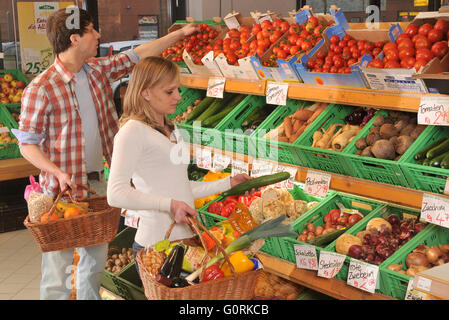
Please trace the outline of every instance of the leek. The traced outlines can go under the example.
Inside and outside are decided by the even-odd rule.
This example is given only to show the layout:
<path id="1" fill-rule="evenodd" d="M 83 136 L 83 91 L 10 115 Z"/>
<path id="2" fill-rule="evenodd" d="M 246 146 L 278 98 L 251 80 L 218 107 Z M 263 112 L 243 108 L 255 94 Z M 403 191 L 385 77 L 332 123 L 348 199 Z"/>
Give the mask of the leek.
<path id="1" fill-rule="evenodd" d="M 232 252 L 249 248 L 253 242 L 259 239 L 273 237 L 286 237 L 297 236 L 297 233 L 293 232 L 290 224 L 283 224 L 282 222 L 286 217 L 286 215 L 282 215 L 276 218 L 266 221 L 245 233 L 229 244 L 225 249 L 226 254 L 230 255 Z M 220 252 L 210 260 L 204 267 L 198 269 L 185 278 L 186 280 L 192 282 L 201 274 L 202 270 L 224 259 L 224 255 Z"/>

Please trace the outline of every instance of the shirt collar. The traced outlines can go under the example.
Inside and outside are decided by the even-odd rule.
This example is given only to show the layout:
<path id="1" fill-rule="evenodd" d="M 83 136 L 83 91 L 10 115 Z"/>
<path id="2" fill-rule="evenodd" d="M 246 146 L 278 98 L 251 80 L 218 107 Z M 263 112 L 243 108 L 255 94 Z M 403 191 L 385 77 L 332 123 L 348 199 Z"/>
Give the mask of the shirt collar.
<path id="1" fill-rule="evenodd" d="M 74 80 L 74 74 L 69 71 L 63 64 L 59 58 L 58 55 L 56 55 L 54 64 L 55 66 L 56 71 L 60 73 L 62 79 L 65 83 L 69 83 L 70 81 Z M 86 73 L 90 73 L 94 70 L 86 63 L 84 63 L 82 67 L 86 72 Z"/>

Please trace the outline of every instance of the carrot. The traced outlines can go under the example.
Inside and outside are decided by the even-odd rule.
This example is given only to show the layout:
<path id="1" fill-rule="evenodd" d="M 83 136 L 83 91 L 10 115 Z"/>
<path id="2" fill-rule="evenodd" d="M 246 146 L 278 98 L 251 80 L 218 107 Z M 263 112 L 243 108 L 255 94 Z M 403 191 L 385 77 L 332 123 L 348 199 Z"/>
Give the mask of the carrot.
<path id="1" fill-rule="evenodd" d="M 306 121 L 312 116 L 314 112 L 310 110 L 304 109 L 299 109 L 293 114 L 293 118 L 298 119 L 296 120 Z"/>
<path id="2" fill-rule="evenodd" d="M 285 134 L 289 139 L 292 134 L 292 123 L 290 117 L 285 117 L 283 122 L 284 124 Z"/>
<path id="3" fill-rule="evenodd" d="M 327 108 L 328 104 L 323 104 L 319 107 L 317 108 L 310 118 L 308 118 L 307 123 L 309 124 L 313 122 L 321 113 L 323 111 Z"/>
<path id="4" fill-rule="evenodd" d="M 293 132 L 297 132 L 301 126 L 303 126 L 305 122 L 304 121 L 296 120 L 293 126 Z"/>
<path id="5" fill-rule="evenodd" d="M 295 142 L 304 131 L 307 127 L 307 126 L 308 125 L 304 124 L 290 137 L 290 143 L 291 143 Z"/>
<path id="6" fill-rule="evenodd" d="M 289 138 L 288 138 L 284 136 L 280 137 L 278 139 L 279 142 L 289 142 Z"/>

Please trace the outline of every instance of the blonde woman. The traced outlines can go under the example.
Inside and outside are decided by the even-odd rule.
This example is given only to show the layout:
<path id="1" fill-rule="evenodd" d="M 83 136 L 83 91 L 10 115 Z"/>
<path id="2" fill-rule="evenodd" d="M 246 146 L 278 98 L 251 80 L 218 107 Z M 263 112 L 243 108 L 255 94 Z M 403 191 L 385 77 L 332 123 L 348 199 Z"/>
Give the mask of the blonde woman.
<path id="1" fill-rule="evenodd" d="M 185 217 L 198 215 L 194 208 L 194 199 L 200 198 L 224 191 L 251 178 L 247 175 L 242 174 L 211 182 L 199 182 L 189 181 L 187 171 L 188 163 L 180 163 L 174 159 L 172 149 L 180 146 L 183 142 L 175 126 L 165 115 L 175 113 L 180 96 L 178 89 L 180 83 L 178 66 L 172 62 L 159 57 L 149 57 L 139 61 L 133 69 L 123 103 L 123 113 L 120 119 L 120 128 L 114 140 L 114 148 L 107 191 L 108 202 L 111 206 L 138 211 L 140 219 L 134 245 L 134 254 L 143 247 L 148 247 L 163 239 L 165 234 L 174 219 L 177 223 L 171 233 L 170 240 L 187 238 L 193 235 Z M 130 187 L 131 179 L 135 188 Z"/>

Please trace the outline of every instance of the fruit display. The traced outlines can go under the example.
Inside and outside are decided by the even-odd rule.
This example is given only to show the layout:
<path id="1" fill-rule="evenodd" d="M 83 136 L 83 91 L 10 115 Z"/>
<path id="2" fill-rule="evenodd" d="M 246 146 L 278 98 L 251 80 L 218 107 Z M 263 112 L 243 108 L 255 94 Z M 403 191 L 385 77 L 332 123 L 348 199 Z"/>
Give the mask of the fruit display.
<path id="1" fill-rule="evenodd" d="M 205 54 L 212 50 L 213 50 L 213 45 L 220 33 L 217 29 L 205 23 L 198 24 L 199 30 L 191 35 L 184 37 L 184 39 L 178 41 L 172 46 L 166 49 L 162 53 L 162 57 L 163 57 L 175 62 L 182 62 L 183 60 L 182 56 L 184 49 L 191 55 L 193 60 L 195 64 L 202 65 L 201 59 L 203 58 Z"/>
<path id="2" fill-rule="evenodd" d="M 438 167 L 446 169 L 449 169 L 449 139 L 443 138 L 436 141 L 422 149 L 417 152 L 414 156 L 415 161 L 420 164 L 433 167 Z"/>
<path id="3" fill-rule="evenodd" d="M 1 131 L 2 130 L 1 128 L 6 128 L 7 126 L 0 122 L 0 144 L 0 149 L 8 148 L 9 147 L 8 144 L 13 143 L 17 143 L 17 138 L 14 137 L 10 134 L 9 129 L 5 131 Z"/>
<path id="4" fill-rule="evenodd" d="M 395 41 L 390 41 L 383 46 L 384 60 L 375 59 L 369 63 L 369 67 L 382 68 L 405 68 L 409 69 L 414 68 L 417 72 L 431 60 L 435 57 L 441 59 L 449 52 L 448 41 L 449 22 L 442 19 L 437 19 L 435 23 L 425 23 L 421 25 L 409 24 L 404 33 L 400 34 Z"/>
<path id="5" fill-rule="evenodd" d="M 106 270 L 115 274 L 122 270 L 124 268 L 130 263 L 134 260 L 133 252 L 133 248 L 122 248 L 120 253 L 115 253 L 111 252 L 111 248 L 109 251 L 105 267 Z"/>
<path id="6" fill-rule="evenodd" d="M 1 88 L 0 95 L 0 104 L 20 103 L 23 91 L 26 85 L 25 81 L 16 79 L 14 77 L 11 73 L 7 73 L 0 77 L 0 84 Z"/>
<path id="7" fill-rule="evenodd" d="M 367 224 L 365 230 L 358 232 L 356 236 L 347 234 L 340 236 L 336 242 L 336 251 L 349 256 L 353 258 L 362 260 L 376 265 L 380 265 L 384 261 L 411 239 L 418 233 L 424 229 L 425 224 L 413 218 L 400 217 L 394 213 L 386 214 L 386 218 L 378 217 L 372 218 Z"/>
<path id="8" fill-rule="evenodd" d="M 389 111 L 388 115 L 379 115 L 374 118 L 373 125 L 369 130 L 367 135 L 356 140 L 355 143 L 357 150 L 354 154 L 368 157 L 373 157 L 377 158 L 398 161 L 427 126 L 417 124 L 417 117 L 415 113 Z"/>
<path id="9" fill-rule="evenodd" d="M 405 265 L 401 264 L 392 264 L 387 267 L 389 270 L 408 275 L 408 276 L 413 277 L 419 272 L 426 270 L 435 266 L 438 266 L 449 262 L 449 244 L 440 244 L 437 246 L 427 246 L 423 244 L 419 244 L 413 251 L 408 254 L 406 258 Z"/>
<path id="10" fill-rule="evenodd" d="M 329 104 L 327 103 L 316 103 L 306 107 L 303 105 L 295 112 L 289 116 L 285 117 L 282 123 L 278 127 L 273 130 L 271 130 L 263 137 L 266 139 L 275 139 L 276 136 L 278 141 L 292 143 L 296 141 L 299 137 L 316 118 L 326 109 Z"/>

